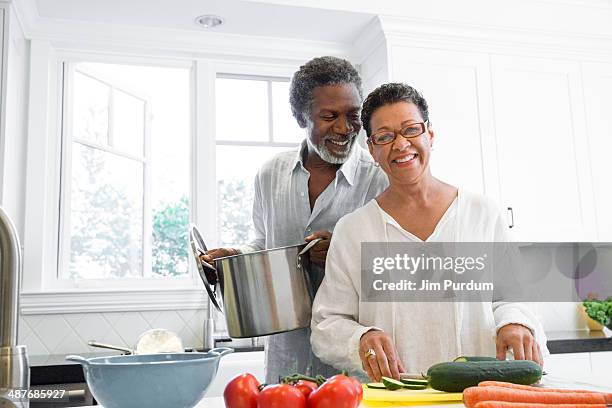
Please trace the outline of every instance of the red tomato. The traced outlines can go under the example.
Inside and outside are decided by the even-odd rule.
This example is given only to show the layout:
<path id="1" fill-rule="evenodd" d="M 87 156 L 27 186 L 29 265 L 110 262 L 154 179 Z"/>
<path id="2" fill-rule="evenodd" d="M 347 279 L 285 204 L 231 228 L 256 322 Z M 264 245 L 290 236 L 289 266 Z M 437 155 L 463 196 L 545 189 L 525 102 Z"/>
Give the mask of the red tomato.
<path id="1" fill-rule="evenodd" d="M 309 395 L 315 390 L 317 389 L 318 385 L 312 381 L 300 380 L 294 385 L 298 390 L 300 390 L 306 399 L 308 399 Z"/>
<path id="2" fill-rule="evenodd" d="M 306 408 L 306 399 L 300 390 L 288 384 L 281 384 L 277 385 L 273 385 L 267 386 L 262 390 L 257 398 L 257 408 Z"/>
<path id="3" fill-rule="evenodd" d="M 357 391 L 356 381 L 344 375 L 336 375 L 329 379 L 310 394 L 308 401 L 309 408 L 357 408 L 361 402 L 362 394 L 362 390 Z"/>
<path id="4" fill-rule="evenodd" d="M 348 377 L 353 383 L 357 392 L 360 401 L 361 401 L 363 396 L 363 387 L 361 383 L 356 379 L 352 377 Z"/>
<path id="5" fill-rule="evenodd" d="M 228 408 L 257 408 L 257 397 L 259 393 L 260 382 L 251 374 L 246 373 L 237 376 L 229 382 L 224 391 L 224 396 L 225 406 Z"/>

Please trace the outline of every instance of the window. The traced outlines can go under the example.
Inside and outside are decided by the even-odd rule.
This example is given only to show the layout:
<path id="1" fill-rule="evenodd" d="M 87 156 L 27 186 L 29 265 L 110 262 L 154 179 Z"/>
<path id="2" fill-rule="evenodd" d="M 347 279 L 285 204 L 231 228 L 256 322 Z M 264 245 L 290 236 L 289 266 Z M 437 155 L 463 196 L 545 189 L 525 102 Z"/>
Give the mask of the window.
<path id="1" fill-rule="evenodd" d="M 255 238 L 251 217 L 253 201 L 253 184 L 256 173 L 263 163 L 279 152 L 290 150 L 298 146 L 304 138 L 304 130 L 300 129 L 292 115 L 289 103 L 289 79 L 219 75 L 216 80 L 216 163 L 219 246 L 233 246 L 247 244 Z"/>
<path id="2" fill-rule="evenodd" d="M 60 221 L 60 243 L 58 277 L 59 281 L 116 280 L 152 278 L 185 278 L 189 272 L 187 230 L 190 211 L 191 69 L 84 62 L 64 62 L 64 79 Z"/>

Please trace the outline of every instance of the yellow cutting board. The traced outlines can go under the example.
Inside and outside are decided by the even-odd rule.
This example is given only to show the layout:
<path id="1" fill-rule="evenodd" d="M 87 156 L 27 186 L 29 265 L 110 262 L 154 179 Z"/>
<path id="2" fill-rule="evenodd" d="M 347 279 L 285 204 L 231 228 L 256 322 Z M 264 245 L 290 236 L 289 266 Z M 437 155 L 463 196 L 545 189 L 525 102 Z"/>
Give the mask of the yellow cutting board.
<path id="1" fill-rule="evenodd" d="M 399 405 L 403 406 L 412 405 L 438 404 L 447 402 L 450 403 L 457 403 L 462 401 L 463 393 L 449 393 L 435 390 L 428 388 L 424 390 L 408 390 L 406 389 L 393 391 L 378 389 L 371 389 L 364 385 L 363 387 L 364 391 L 363 400 L 364 405 L 374 407 L 395 406 Z"/>

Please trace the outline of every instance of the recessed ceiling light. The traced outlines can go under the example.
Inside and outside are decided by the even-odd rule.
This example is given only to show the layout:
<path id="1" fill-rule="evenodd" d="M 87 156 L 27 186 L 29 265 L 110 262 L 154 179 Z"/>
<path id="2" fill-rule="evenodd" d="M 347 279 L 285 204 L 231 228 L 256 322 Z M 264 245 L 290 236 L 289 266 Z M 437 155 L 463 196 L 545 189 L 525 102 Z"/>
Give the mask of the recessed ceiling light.
<path id="1" fill-rule="evenodd" d="M 195 21 L 199 24 L 203 26 L 205 28 L 213 28 L 221 25 L 224 23 L 224 19 L 222 17 L 214 15 L 202 15 L 198 17 L 197 17 Z"/>

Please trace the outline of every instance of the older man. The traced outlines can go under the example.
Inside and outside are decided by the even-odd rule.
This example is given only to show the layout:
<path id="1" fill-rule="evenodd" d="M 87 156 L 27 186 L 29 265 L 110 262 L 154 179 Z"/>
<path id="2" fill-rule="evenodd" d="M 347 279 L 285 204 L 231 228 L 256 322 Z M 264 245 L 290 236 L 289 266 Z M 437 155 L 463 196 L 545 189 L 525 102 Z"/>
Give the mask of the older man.
<path id="1" fill-rule="evenodd" d="M 311 271 L 315 292 L 323 279 L 326 256 L 334 226 L 342 216 L 360 207 L 383 191 L 388 184 L 386 175 L 376 167 L 371 157 L 356 141 L 361 128 L 360 109 L 362 99 L 361 80 L 355 68 L 347 61 L 333 57 L 320 57 L 307 62 L 293 76 L 290 91 L 290 102 L 293 114 L 300 127 L 306 129 L 306 137 L 298 149 L 276 155 L 261 168 L 255 179 L 255 199 L 253 213 L 256 237 L 252 244 L 244 248 L 221 248 L 209 251 L 206 260 L 248 251 L 290 245 L 319 238 L 323 239 L 309 252 L 314 267 Z M 312 353 L 309 340 L 310 330 L 305 329 L 269 336 L 266 347 L 266 382 L 275 382 L 282 376 L 296 372 L 329 375 L 333 369 L 319 361 Z"/>

